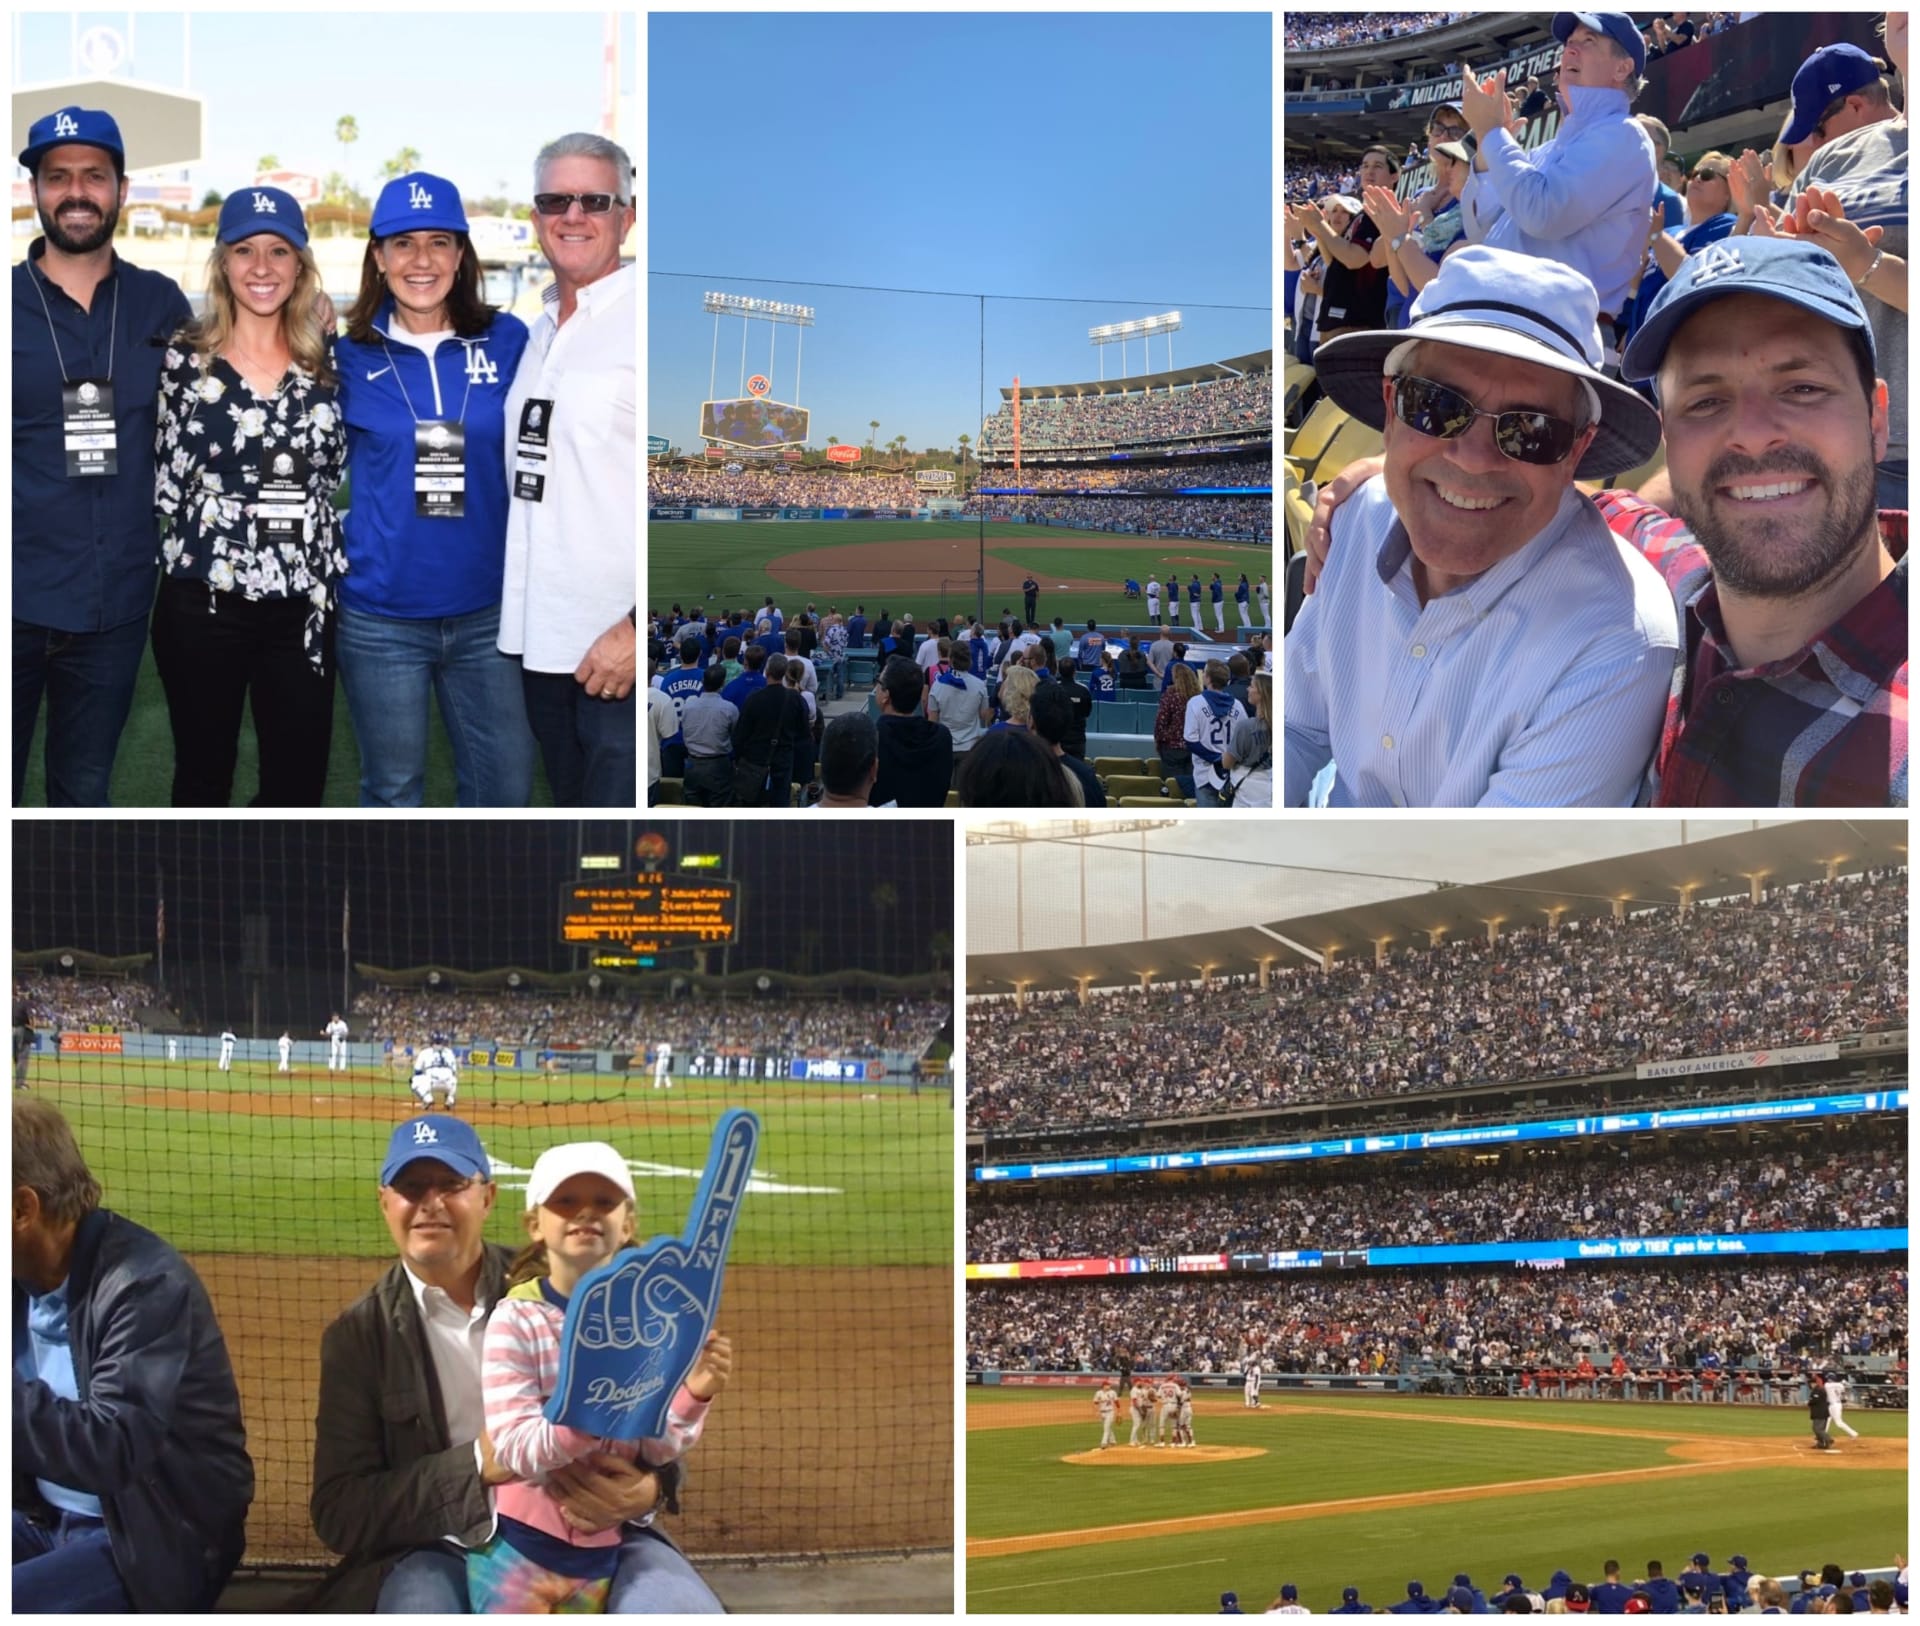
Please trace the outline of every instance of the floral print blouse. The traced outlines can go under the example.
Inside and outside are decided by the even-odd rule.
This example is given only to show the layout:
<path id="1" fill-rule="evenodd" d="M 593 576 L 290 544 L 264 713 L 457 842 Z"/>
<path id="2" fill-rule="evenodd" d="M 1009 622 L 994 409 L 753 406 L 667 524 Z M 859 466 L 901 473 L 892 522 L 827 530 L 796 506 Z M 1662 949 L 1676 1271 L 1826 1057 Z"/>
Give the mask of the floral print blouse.
<path id="1" fill-rule="evenodd" d="M 335 391 L 293 363 L 275 393 L 262 397 L 225 358 L 215 356 L 205 365 L 189 346 L 178 340 L 167 350 L 161 378 L 155 506 L 172 521 L 160 552 L 166 574 L 209 583 L 209 613 L 217 613 L 220 593 L 235 592 L 250 600 L 303 598 L 309 606 L 303 647 L 315 668 L 323 666 L 325 616 L 335 607 L 337 585 L 347 568 L 339 516 L 332 503 L 346 464 L 346 439 Z M 281 451 L 305 462 L 306 505 L 297 531 L 269 537 L 255 516 L 263 471 Z"/>

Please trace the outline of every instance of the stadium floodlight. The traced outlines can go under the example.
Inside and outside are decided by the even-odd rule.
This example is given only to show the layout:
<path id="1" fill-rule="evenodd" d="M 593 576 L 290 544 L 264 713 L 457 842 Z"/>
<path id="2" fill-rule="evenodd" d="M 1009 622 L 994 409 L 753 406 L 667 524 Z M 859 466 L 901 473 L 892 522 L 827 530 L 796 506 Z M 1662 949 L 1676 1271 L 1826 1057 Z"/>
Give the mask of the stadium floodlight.
<path id="1" fill-rule="evenodd" d="M 708 291 L 704 297 L 704 310 L 708 313 L 779 322 L 800 326 L 810 326 L 814 324 L 815 310 L 804 305 Z"/>
<path id="2" fill-rule="evenodd" d="M 1150 338 L 1156 334 L 1165 334 L 1167 338 L 1168 371 L 1173 371 L 1172 334 L 1182 327 L 1181 312 L 1173 311 L 1115 324 L 1106 324 L 1089 329 L 1089 340 L 1101 353 L 1101 378 L 1104 382 L 1104 347 L 1114 343 L 1122 344 L 1122 377 L 1126 376 L 1125 347 L 1128 341 L 1137 338 L 1150 350 Z"/>
<path id="3" fill-rule="evenodd" d="M 1184 822 L 1177 819 L 1032 820 L 1005 820 L 983 821 L 967 827 L 966 844 L 970 846 L 1033 841 L 1064 841 L 1179 827 Z"/>

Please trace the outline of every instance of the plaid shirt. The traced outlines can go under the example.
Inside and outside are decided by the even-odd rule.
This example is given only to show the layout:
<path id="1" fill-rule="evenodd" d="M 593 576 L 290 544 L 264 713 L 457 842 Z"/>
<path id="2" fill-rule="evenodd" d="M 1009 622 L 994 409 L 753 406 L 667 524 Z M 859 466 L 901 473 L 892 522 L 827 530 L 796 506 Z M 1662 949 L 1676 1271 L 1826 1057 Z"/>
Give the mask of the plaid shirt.
<path id="1" fill-rule="evenodd" d="M 1837 622 L 1788 658 L 1749 668 L 1738 668 L 1728 643 L 1707 556 L 1683 522 L 1625 492 L 1607 491 L 1594 498 L 1609 527 L 1638 547 L 1670 583 L 1683 616 L 1686 654 L 1675 670 L 1663 732 L 1646 784 L 1650 801 L 1659 806 L 1906 806 L 1907 800 L 1908 627 L 1905 511 L 1880 513 L 1882 539 L 1899 562 L 1893 572 Z"/>

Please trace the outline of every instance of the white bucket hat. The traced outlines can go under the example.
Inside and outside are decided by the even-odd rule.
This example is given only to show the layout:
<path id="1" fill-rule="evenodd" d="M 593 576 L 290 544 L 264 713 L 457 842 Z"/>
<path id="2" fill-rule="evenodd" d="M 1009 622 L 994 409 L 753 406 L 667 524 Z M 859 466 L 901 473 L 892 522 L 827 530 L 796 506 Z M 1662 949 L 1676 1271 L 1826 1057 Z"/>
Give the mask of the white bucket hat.
<path id="1" fill-rule="evenodd" d="M 1384 428 L 1386 409 L 1378 383 L 1397 372 L 1393 355 L 1415 341 L 1428 340 L 1518 359 L 1572 376 L 1584 384 L 1599 430 L 1574 472 L 1577 478 L 1596 478 L 1638 467 L 1651 457 L 1661 441 L 1660 415 L 1641 395 L 1602 373 L 1597 296 L 1589 278 L 1559 263 L 1503 249 L 1474 244 L 1451 253 L 1411 307 L 1409 328 L 1349 333 L 1327 341 L 1314 352 L 1313 367 L 1325 392 L 1355 417 L 1374 428 Z"/>

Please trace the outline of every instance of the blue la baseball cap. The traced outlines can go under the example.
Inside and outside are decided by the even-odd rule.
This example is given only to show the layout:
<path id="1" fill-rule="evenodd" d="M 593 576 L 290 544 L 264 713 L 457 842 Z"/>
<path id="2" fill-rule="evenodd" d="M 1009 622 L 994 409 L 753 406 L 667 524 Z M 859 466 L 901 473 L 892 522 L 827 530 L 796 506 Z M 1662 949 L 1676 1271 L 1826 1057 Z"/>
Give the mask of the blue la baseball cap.
<path id="1" fill-rule="evenodd" d="M 233 243 L 261 233 L 274 233 L 298 248 L 307 247 L 308 235 L 303 213 L 297 200 L 282 189 L 262 186 L 237 190 L 228 196 L 222 205 L 218 220 L 217 237 L 221 243 Z"/>
<path id="2" fill-rule="evenodd" d="M 1596 33 L 1604 34 L 1632 58 L 1635 76 L 1644 73 L 1646 58 L 1645 41 L 1627 13 L 1556 13 L 1553 20 L 1552 31 L 1555 39 L 1564 44 L 1576 27 L 1584 26 Z"/>
<path id="3" fill-rule="evenodd" d="M 1791 116 L 1779 139 L 1786 145 L 1795 145 L 1811 136 L 1827 107 L 1837 99 L 1862 89 L 1882 77 L 1880 67 L 1866 51 L 1851 43 L 1837 43 L 1822 47 L 1806 59 L 1794 75 L 1791 88 Z"/>
<path id="4" fill-rule="evenodd" d="M 1407 1596 L 1416 1598 L 1424 1596 L 1424 1590 L 1423 1583 L 1417 1580 L 1407 1582 Z"/>
<path id="5" fill-rule="evenodd" d="M 18 155 L 19 163 L 31 172 L 36 172 L 38 159 L 47 151 L 60 145 L 79 144 L 100 148 L 114 155 L 118 168 L 124 171 L 125 163 L 124 145 L 117 123 L 108 112 L 69 106 L 45 115 L 30 126 L 28 144 Z"/>
<path id="6" fill-rule="evenodd" d="M 400 1124 L 392 1133 L 381 1173 L 381 1184 L 389 1186 L 406 1165 L 423 1157 L 439 1161 L 458 1173 L 490 1181 L 492 1177 L 489 1159 L 475 1130 L 463 1120 L 449 1114 L 439 1113 L 414 1117 Z"/>
<path id="7" fill-rule="evenodd" d="M 1281 1587 L 1281 1595 L 1284 1600 L 1298 1600 L 1298 1589 L 1296 1585 L 1289 1583 Z"/>
<path id="8" fill-rule="evenodd" d="M 1630 381 L 1652 380 L 1677 329 L 1702 306 L 1718 298 L 1737 293 L 1759 294 L 1785 301 L 1838 326 L 1860 334 L 1878 371 L 1872 330 L 1862 300 L 1837 260 L 1825 248 L 1793 238 L 1744 237 L 1719 240 L 1687 259 L 1675 277 L 1660 290 L 1644 322 L 1630 342 L 1622 361 L 1622 377 Z"/>
<path id="9" fill-rule="evenodd" d="M 370 230 L 373 237 L 382 238 L 406 231 L 441 230 L 467 233 L 469 228 L 459 193 L 451 181 L 423 172 L 413 172 L 390 181 L 381 191 L 371 217 Z"/>
<path id="10" fill-rule="evenodd" d="M 1729 1560 L 1731 1566 L 1736 1569 L 1747 1569 L 1748 1561 L 1745 1555 L 1735 1554 Z"/>
<path id="11" fill-rule="evenodd" d="M 1472 1613 L 1475 1609 L 1475 1597 L 1468 1587 L 1457 1585 L 1448 1591 L 1446 1599 L 1447 1607 L 1463 1613 Z"/>
<path id="12" fill-rule="evenodd" d="M 1343 1589 L 1343 1602 L 1351 1603 L 1357 1601 L 1359 1597 L 1359 1591 L 1357 1587 L 1349 1586 Z"/>

